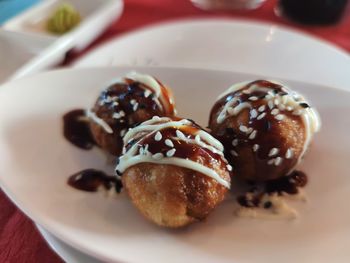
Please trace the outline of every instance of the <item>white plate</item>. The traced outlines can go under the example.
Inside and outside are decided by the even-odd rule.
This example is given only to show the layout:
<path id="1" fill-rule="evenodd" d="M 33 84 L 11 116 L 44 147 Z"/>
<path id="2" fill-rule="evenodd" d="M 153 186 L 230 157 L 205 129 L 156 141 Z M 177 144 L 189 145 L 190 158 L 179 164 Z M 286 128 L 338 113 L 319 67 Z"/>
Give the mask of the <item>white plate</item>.
<path id="1" fill-rule="evenodd" d="M 103 45 L 84 57 L 74 65 L 78 67 L 105 66 L 113 65 L 168 66 L 227 70 L 301 81 L 349 89 L 350 77 L 350 56 L 343 51 L 324 41 L 285 27 L 267 23 L 242 20 L 214 19 L 198 19 L 173 22 L 148 27 L 119 37 Z"/>
<path id="2" fill-rule="evenodd" d="M 62 138 L 62 114 L 71 109 L 90 106 L 105 83 L 114 77 L 125 73 L 131 69 L 106 68 L 106 69 L 65 70 L 37 75 L 6 84 L 0 88 L 0 118 L 2 122 L 0 129 L 0 182 L 3 189 L 22 210 L 38 223 L 68 244 L 104 261 L 141 262 L 181 262 L 185 261 L 202 262 L 314 262 L 347 262 L 350 257 L 349 243 L 350 239 L 350 210 L 344 208 L 344 200 L 350 199 L 350 182 L 348 161 L 350 152 L 350 142 L 348 135 L 350 108 L 348 104 L 350 93 L 344 91 L 289 81 L 290 85 L 305 94 L 318 108 L 323 119 L 323 130 L 317 137 L 302 167 L 309 174 L 311 182 L 306 188 L 311 202 L 297 207 L 301 214 L 300 219 L 294 222 L 238 219 L 233 216 L 234 203 L 226 201 L 204 222 L 179 231 L 171 231 L 156 227 L 142 218 L 123 194 L 114 198 L 107 198 L 102 194 L 93 194 L 74 190 L 66 185 L 66 180 L 69 175 L 81 169 L 90 167 L 112 169 L 106 166 L 104 158 L 96 151 L 80 151 Z M 207 113 L 216 96 L 234 82 L 253 77 L 229 72 L 181 69 L 142 68 L 137 70 L 155 75 L 173 87 L 180 114 L 197 120 L 204 125 L 207 120 Z"/>

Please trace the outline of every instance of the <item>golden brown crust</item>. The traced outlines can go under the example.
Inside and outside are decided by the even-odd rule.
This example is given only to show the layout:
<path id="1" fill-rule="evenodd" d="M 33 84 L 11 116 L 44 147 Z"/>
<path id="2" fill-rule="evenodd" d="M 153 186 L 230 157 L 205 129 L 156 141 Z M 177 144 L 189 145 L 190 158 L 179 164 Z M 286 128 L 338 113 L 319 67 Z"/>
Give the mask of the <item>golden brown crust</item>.
<path id="1" fill-rule="evenodd" d="M 171 165 L 166 165 L 150 163 L 141 163 L 131 167 L 124 172 L 122 178 L 123 184 L 134 204 L 146 218 L 160 226 L 170 227 L 175 228 L 184 226 L 197 221 L 205 219 L 212 210 L 224 199 L 227 189 L 215 180 L 205 175 L 189 169 Z M 218 167 L 213 163 L 215 169 L 221 177 L 229 181 L 229 172 Z"/>

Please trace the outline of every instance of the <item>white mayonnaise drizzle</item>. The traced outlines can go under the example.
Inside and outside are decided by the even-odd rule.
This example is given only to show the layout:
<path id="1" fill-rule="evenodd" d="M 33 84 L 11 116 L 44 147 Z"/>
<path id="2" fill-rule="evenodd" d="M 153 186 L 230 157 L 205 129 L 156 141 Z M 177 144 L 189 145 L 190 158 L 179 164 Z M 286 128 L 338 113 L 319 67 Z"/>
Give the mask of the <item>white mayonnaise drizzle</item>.
<path id="1" fill-rule="evenodd" d="M 305 98 L 301 95 L 296 92 L 291 90 L 280 83 L 276 81 L 268 81 L 282 86 L 287 95 L 282 96 L 268 91 L 273 91 L 273 88 L 261 87 L 257 84 L 252 85 L 248 88 L 243 91 L 248 94 L 258 91 L 266 92 L 267 96 L 262 100 L 266 101 L 267 106 L 269 102 L 277 100 L 278 105 L 283 105 L 285 110 L 288 106 L 292 108 L 300 117 L 304 125 L 305 129 L 305 140 L 303 150 L 299 157 L 298 164 L 304 155 L 311 141 L 313 134 L 319 131 L 321 126 L 321 121 L 319 116 L 316 110 L 312 107 L 304 108 L 299 104 L 304 102 L 306 102 Z M 243 109 L 248 108 L 252 108 L 252 104 L 248 101 L 241 103 L 237 104 L 238 98 L 234 97 L 226 103 L 217 117 L 217 123 L 222 123 L 226 118 L 230 116 L 234 116 L 240 113 Z M 247 81 L 233 85 L 227 90 L 220 95 L 219 94 L 218 100 L 231 93 L 240 90 L 246 86 L 251 82 Z"/>
<path id="2" fill-rule="evenodd" d="M 98 117 L 95 113 L 90 110 L 86 110 L 86 116 L 91 120 L 104 129 L 106 133 L 113 134 L 113 130 L 112 129 L 108 124 L 108 123 L 103 120 L 104 119 Z"/>
<path id="3" fill-rule="evenodd" d="M 125 146 L 131 139 L 136 139 L 137 141 L 131 148 L 126 151 L 124 147 L 123 155 L 119 158 L 119 163 L 116 168 L 119 172 L 123 172 L 128 168 L 136 164 L 145 162 L 163 164 L 169 164 L 186 168 L 202 173 L 212 178 L 225 187 L 230 188 L 230 183 L 220 177 L 216 171 L 201 164 L 188 159 L 184 159 L 176 157 L 169 157 L 165 156 L 160 153 L 151 154 L 147 149 L 149 145 L 142 145 L 141 140 L 148 136 L 153 137 L 160 131 L 167 128 L 173 128 L 178 130 L 180 136 L 169 138 L 170 139 L 185 141 L 187 143 L 194 144 L 207 149 L 215 153 L 219 154 L 223 157 L 223 147 L 221 143 L 212 136 L 204 131 L 199 129 L 193 136 L 200 136 L 195 139 L 190 139 L 182 134 L 181 127 L 192 125 L 191 121 L 184 119 L 178 121 L 174 121 L 169 118 L 165 117 L 160 118 L 156 116 L 134 128 L 129 130 L 123 139 Z"/>
<path id="4" fill-rule="evenodd" d="M 155 93 L 157 97 L 161 96 L 161 87 L 155 78 L 149 75 L 143 74 L 138 73 L 134 71 L 132 71 L 126 75 L 126 78 L 134 80 L 135 82 L 139 82 L 151 88 Z"/>
<path id="5" fill-rule="evenodd" d="M 162 91 L 161 85 L 158 82 L 155 78 L 149 75 L 145 74 L 141 74 L 134 71 L 133 71 L 129 73 L 124 77 L 135 81 L 136 82 L 140 82 L 154 91 L 156 95 L 156 99 L 155 101 L 161 109 L 162 107 L 163 109 L 163 105 L 168 109 L 168 105 L 169 103 L 173 103 L 171 96 L 170 95 L 169 102 L 165 97 Z M 164 104 L 160 104 L 160 100 L 162 103 Z"/>

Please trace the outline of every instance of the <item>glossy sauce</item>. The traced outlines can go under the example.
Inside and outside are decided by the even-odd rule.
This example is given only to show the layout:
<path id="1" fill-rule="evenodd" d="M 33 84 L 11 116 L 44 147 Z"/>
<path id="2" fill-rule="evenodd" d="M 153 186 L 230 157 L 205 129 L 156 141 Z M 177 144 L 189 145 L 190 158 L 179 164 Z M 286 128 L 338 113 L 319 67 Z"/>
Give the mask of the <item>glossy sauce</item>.
<path id="1" fill-rule="evenodd" d="M 122 184 L 120 180 L 115 176 L 111 176 L 106 174 L 102 171 L 93 169 L 87 169 L 82 171 L 81 171 L 70 176 L 68 180 L 68 185 L 76 189 L 89 192 L 97 192 L 100 187 L 104 187 L 106 190 L 110 190 L 113 186 L 119 194 L 122 188 Z"/>
<path id="2" fill-rule="evenodd" d="M 86 116 L 85 110 L 81 109 L 76 109 L 66 113 L 63 117 L 63 122 L 64 126 L 63 129 L 64 137 L 70 142 L 76 146 L 82 149 L 88 150 L 92 148 L 95 144 L 95 142 L 90 131 L 89 122 Z"/>
<path id="3" fill-rule="evenodd" d="M 219 176 L 215 170 L 211 168 L 214 164 L 231 173 L 229 166 L 223 155 L 221 143 L 203 130 L 196 124 L 190 120 L 174 118 L 174 119 L 157 117 L 146 122 L 131 130 L 125 135 L 124 140 L 125 145 L 124 154 L 121 158 L 116 170 L 122 173 L 129 167 L 138 163 L 147 162 L 173 165 L 191 169 L 204 174 L 216 180 L 220 183 L 229 188 L 229 182 Z"/>
<path id="4" fill-rule="evenodd" d="M 220 97 L 212 109 L 209 123 L 214 135 L 225 147 L 225 155 L 229 162 L 235 165 L 239 174 L 241 169 L 241 164 L 245 165 L 239 155 L 240 150 L 249 150 L 254 153 L 250 155 L 255 159 L 251 160 L 259 172 L 256 176 L 256 180 L 265 181 L 267 174 L 273 178 L 281 174 L 287 174 L 297 164 L 307 148 L 313 132 L 319 130 L 319 121 L 316 114 L 300 95 L 288 90 L 280 84 L 264 80 L 258 80 L 250 83 L 244 83 L 240 86 L 234 86 Z M 280 133 L 281 129 L 280 122 L 287 118 L 294 126 L 299 128 L 300 132 L 294 132 L 295 141 L 304 142 L 302 150 L 298 144 L 297 148 L 288 144 Z M 239 113 L 244 110 L 247 111 L 248 121 L 244 121 L 245 125 L 239 125 L 240 118 Z M 271 150 L 275 148 L 276 154 L 270 155 Z M 242 109 L 231 115 L 229 111 L 233 112 L 237 109 Z M 249 129 L 248 132 L 241 131 L 240 128 Z M 232 116 L 237 119 L 231 119 Z M 288 156 L 289 152 L 293 153 Z M 243 109 L 241 105 L 245 106 Z"/>
<path id="5" fill-rule="evenodd" d="M 95 112 L 98 117 L 101 118 L 107 122 L 114 132 L 113 136 L 118 140 L 122 137 L 128 129 L 133 127 L 146 120 L 151 118 L 156 115 L 159 116 L 172 116 L 175 111 L 174 104 L 169 102 L 170 96 L 169 91 L 159 82 L 158 82 L 162 89 L 161 96 L 165 96 L 165 99 L 160 100 L 152 89 L 144 84 L 133 80 L 126 77 L 123 81 L 117 82 L 112 84 L 103 91 L 97 101 L 95 106 L 92 111 Z M 162 101 L 168 101 L 166 105 Z"/>

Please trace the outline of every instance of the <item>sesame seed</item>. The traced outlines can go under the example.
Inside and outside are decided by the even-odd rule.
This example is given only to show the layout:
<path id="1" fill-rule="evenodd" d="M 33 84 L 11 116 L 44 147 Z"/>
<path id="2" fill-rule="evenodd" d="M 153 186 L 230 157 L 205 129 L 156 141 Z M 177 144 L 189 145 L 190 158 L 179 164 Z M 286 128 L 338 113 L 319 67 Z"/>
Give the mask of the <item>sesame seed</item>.
<path id="1" fill-rule="evenodd" d="M 232 150 L 230 152 L 232 156 L 236 156 L 237 158 L 238 154 L 236 151 Z"/>
<path id="2" fill-rule="evenodd" d="M 112 118 L 119 119 L 125 116 L 125 112 L 123 111 L 119 111 L 121 112 L 117 112 L 112 115 Z"/>
<path id="3" fill-rule="evenodd" d="M 271 112 L 272 115 L 277 115 L 279 112 L 280 111 L 276 108 L 274 108 Z"/>
<path id="4" fill-rule="evenodd" d="M 242 125 L 240 125 L 239 129 L 240 131 L 245 133 L 248 132 L 248 128 L 246 126 Z"/>
<path id="5" fill-rule="evenodd" d="M 130 104 L 133 105 L 137 102 L 135 101 L 137 100 L 133 99 L 131 101 L 130 99 Z"/>
<path id="6" fill-rule="evenodd" d="M 258 114 L 258 112 L 254 109 L 250 111 L 251 118 L 256 118 Z"/>
<path id="7" fill-rule="evenodd" d="M 237 146 L 238 144 L 238 139 L 234 139 L 232 142 L 232 144 L 233 146 Z"/>
<path id="8" fill-rule="evenodd" d="M 174 147 L 174 146 L 173 142 L 169 139 L 166 139 L 165 142 L 166 145 L 170 147 Z"/>
<path id="9" fill-rule="evenodd" d="M 258 144 L 254 144 L 253 147 L 253 151 L 256 152 L 257 152 L 260 146 Z"/>
<path id="10" fill-rule="evenodd" d="M 274 103 L 276 106 L 279 105 L 279 101 L 278 98 L 275 98 Z"/>
<path id="11" fill-rule="evenodd" d="M 198 144 L 201 140 L 200 136 L 198 133 L 195 137 L 195 140 Z"/>
<path id="12" fill-rule="evenodd" d="M 126 129 L 122 129 L 120 132 L 120 136 L 122 137 L 126 134 L 127 130 Z"/>
<path id="13" fill-rule="evenodd" d="M 294 108 L 291 106 L 287 106 L 286 109 L 288 111 L 292 111 Z"/>
<path id="14" fill-rule="evenodd" d="M 282 163 L 283 159 L 281 157 L 277 157 L 275 160 L 274 165 L 277 166 L 278 166 Z"/>
<path id="15" fill-rule="evenodd" d="M 287 159 L 291 159 L 292 158 L 294 154 L 293 150 L 289 148 L 286 152 L 285 157 Z"/>
<path id="16" fill-rule="evenodd" d="M 116 101 L 115 100 L 112 104 L 112 106 L 118 106 L 120 104 Z"/>
<path id="17" fill-rule="evenodd" d="M 152 157 L 154 159 L 159 160 L 163 158 L 164 157 L 162 153 L 155 153 L 157 154 L 153 154 Z"/>
<path id="18" fill-rule="evenodd" d="M 155 134 L 154 138 L 156 141 L 160 141 L 162 139 L 162 135 L 159 131 Z"/>
<path id="19" fill-rule="evenodd" d="M 249 135 L 249 139 L 251 140 L 255 139 L 257 132 L 257 130 L 255 130 Z"/>
<path id="20" fill-rule="evenodd" d="M 295 110 L 292 114 L 298 116 L 302 114 L 302 110 L 298 109 L 299 110 Z"/>
<path id="21" fill-rule="evenodd" d="M 252 96 L 248 98 L 249 100 L 253 101 L 257 101 L 258 99 L 258 97 L 254 96 Z"/>
<path id="22" fill-rule="evenodd" d="M 274 92 L 271 90 L 270 90 L 266 93 L 269 93 L 267 94 L 273 97 L 275 96 Z"/>
<path id="23" fill-rule="evenodd" d="M 259 112 L 263 112 L 266 108 L 266 107 L 267 106 L 263 105 L 259 107 L 258 110 Z"/>
<path id="24" fill-rule="evenodd" d="M 274 104 L 272 100 L 268 101 L 268 106 L 271 110 L 272 109 L 274 108 Z"/>
<path id="25" fill-rule="evenodd" d="M 301 98 L 299 94 L 295 93 L 294 92 L 293 97 L 296 101 L 299 101 Z"/>
<path id="26" fill-rule="evenodd" d="M 136 102 L 133 106 L 133 110 L 134 112 L 137 111 L 139 105 L 140 104 Z"/>
<path id="27" fill-rule="evenodd" d="M 104 103 L 108 103 L 112 102 L 112 97 L 110 96 L 108 96 L 104 99 Z"/>
<path id="28" fill-rule="evenodd" d="M 250 94 L 252 92 L 248 89 L 246 89 L 241 92 L 244 94 Z"/>
<path id="29" fill-rule="evenodd" d="M 122 119 L 118 122 L 123 123 L 125 122 L 124 119 Z"/>
<path id="30" fill-rule="evenodd" d="M 168 151 L 167 151 L 166 155 L 168 156 L 166 157 L 171 157 L 175 154 L 176 150 L 177 149 L 172 148 L 174 149 L 172 149 Z"/>
<path id="31" fill-rule="evenodd" d="M 266 163 L 269 165 L 271 165 L 275 163 L 275 159 L 273 159 L 275 158 L 271 159 Z"/>
<path id="32" fill-rule="evenodd" d="M 282 114 L 277 114 L 279 115 L 275 116 L 275 119 L 280 121 L 284 119 L 284 115 Z"/>
<path id="33" fill-rule="evenodd" d="M 232 171 L 233 170 L 232 166 L 228 164 L 229 165 L 226 165 L 228 171 Z"/>
<path id="34" fill-rule="evenodd" d="M 266 116 L 266 113 L 264 112 L 260 114 L 257 118 L 259 120 L 260 120 Z"/>
<path id="35" fill-rule="evenodd" d="M 146 91 L 145 89 L 144 96 L 145 97 L 147 97 L 145 98 L 149 97 L 149 96 L 152 92 L 151 91 L 147 89 Z"/>
<path id="36" fill-rule="evenodd" d="M 158 116 L 153 116 L 152 119 L 153 120 L 159 121 L 160 119 L 160 117 Z"/>
<path id="37" fill-rule="evenodd" d="M 286 104 L 287 100 L 287 95 L 286 97 L 287 94 L 283 95 L 282 96 L 282 104 Z"/>
<path id="38" fill-rule="evenodd" d="M 280 111 L 284 111 L 286 108 L 287 107 L 283 104 L 280 104 L 278 107 Z"/>
<path id="39" fill-rule="evenodd" d="M 235 112 L 233 108 L 231 107 L 227 109 L 227 111 L 229 114 L 230 115 L 234 115 Z"/>
<path id="40" fill-rule="evenodd" d="M 270 157 L 274 156 L 278 154 L 279 150 L 278 148 L 272 148 L 269 153 L 268 156 Z"/>
<path id="41" fill-rule="evenodd" d="M 268 100 L 269 100 L 273 98 L 274 96 L 270 94 L 268 94 L 264 97 Z"/>
<path id="42" fill-rule="evenodd" d="M 180 130 L 176 130 L 176 135 L 181 139 L 186 139 L 186 137 Z"/>

